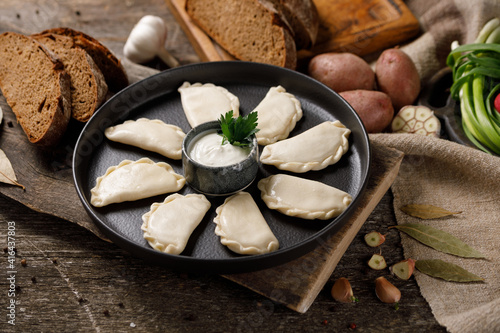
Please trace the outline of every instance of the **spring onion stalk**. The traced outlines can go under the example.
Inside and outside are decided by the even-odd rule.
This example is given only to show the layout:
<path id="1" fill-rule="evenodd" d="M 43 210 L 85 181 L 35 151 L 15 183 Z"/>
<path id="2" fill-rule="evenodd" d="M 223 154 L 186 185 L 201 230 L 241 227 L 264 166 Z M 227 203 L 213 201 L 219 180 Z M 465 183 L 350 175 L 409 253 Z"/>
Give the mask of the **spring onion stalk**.
<path id="1" fill-rule="evenodd" d="M 493 32 L 493 31 L 499 27 L 500 27 L 500 19 L 498 18 L 493 18 L 485 24 L 479 33 L 475 41 L 475 43 L 485 43 L 488 38 Z"/>
<path id="2" fill-rule="evenodd" d="M 475 144 L 478 148 L 488 153 L 494 153 L 500 155 L 500 115 L 493 107 L 494 100 L 500 89 L 500 20 L 496 18 L 488 22 L 479 33 L 475 43 L 460 46 L 456 43 L 452 44 L 452 49 L 447 59 L 447 65 L 452 68 L 453 76 L 453 84 L 451 88 L 451 96 L 460 102 L 462 125 L 464 132 L 471 142 Z"/>

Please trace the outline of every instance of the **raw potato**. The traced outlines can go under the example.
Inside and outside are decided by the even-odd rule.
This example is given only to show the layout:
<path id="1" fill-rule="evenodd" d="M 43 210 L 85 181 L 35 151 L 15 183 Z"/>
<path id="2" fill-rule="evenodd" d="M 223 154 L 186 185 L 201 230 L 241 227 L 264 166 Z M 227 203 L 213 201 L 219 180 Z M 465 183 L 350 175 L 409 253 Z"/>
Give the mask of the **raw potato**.
<path id="1" fill-rule="evenodd" d="M 337 92 L 361 89 L 366 90 L 373 90 L 375 86 L 375 73 L 366 61 L 357 55 L 350 53 L 323 53 L 312 58 L 309 64 L 308 71 L 310 76 L 321 82 Z"/>
<path id="2" fill-rule="evenodd" d="M 391 99 L 395 110 L 398 110 L 404 106 L 412 104 L 417 98 L 421 88 L 420 76 L 412 59 L 404 52 L 395 48 L 384 50 L 376 62 L 375 72 L 378 90 L 386 93 Z"/>
<path id="3" fill-rule="evenodd" d="M 391 125 L 392 132 L 397 133 L 414 133 L 429 136 L 439 137 L 440 135 L 441 125 L 439 119 L 434 114 L 434 112 L 427 107 L 423 106 L 413 106 L 409 105 L 402 108 L 394 118 Z"/>
<path id="4" fill-rule="evenodd" d="M 341 92 L 340 95 L 350 104 L 360 117 L 368 133 L 380 133 L 390 125 L 394 115 L 394 111 L 391 100 L 387 94 L 378 91 L 362 90 L 356 90 L 350 91 Z"/>

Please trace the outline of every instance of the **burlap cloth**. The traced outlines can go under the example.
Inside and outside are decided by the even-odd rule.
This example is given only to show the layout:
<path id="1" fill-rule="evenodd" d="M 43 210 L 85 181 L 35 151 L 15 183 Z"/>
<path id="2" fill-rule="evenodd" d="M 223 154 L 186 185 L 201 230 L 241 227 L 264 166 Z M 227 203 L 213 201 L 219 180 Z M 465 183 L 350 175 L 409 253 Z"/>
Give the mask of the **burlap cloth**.
<path id="1" fill-rule="evenodd" d="M 441 259 L 458 265 L 484 278 L 484 283 L 461 283 L 449 282 L 424 275 L 416 271 L 415 277 L 422 294 L 428 302 L 438 322 L 447 327 L 450 332 L 500 332 L 500 205 L 498 199 L 500 195 L 500 158 L 489 155 L 473 148 L 469 148 L 446 140 L 408 134 L 370 134 L 370 139 L 405 152 L 405 156 L 398 175 L 391 189 L 394 196 L 394 210 L 398 224 L 411 222 L 429 225 L 452 234 L 487 256 L 488 260 L 480 259 L 466 259 L 439 252 L 416 241 L 402 233 L 401 235 L 405 258 L 422 259 Z M 461 214 L 437 220 L 423 220 L 406 215 L 398 208 L 411 203 L 435 205 Z"/>
<path id="2" fill-rule="evenodd" d="M 415 277 L 423 296 L 428 302 L 437 321 L 451 332 L 500 332 L 500 157 L 491 156 L 476 149 L 463 146 L 449 141 L 415 135 L 377 134 L 369 136 L 372 139 L 406 153 L 399 173 L 391 189 L 394 196 L 394 210 L 398 224 L 410 222 L 427 224 L 452 234 L 486 255 L 488 259 L 465 259 L 439 252 L 416 241 L 405 235 L 401 235 L 405 257 L 416 259 L 441 259 L 458 265 L 484 278 L 484 283 L 454 283 L 430 277 L 417 271 Z M 421 33 L 418 38 L 401 48 L 410 55 L 416 64 L 424 84 L 440 69 L 445 67 L 445 61 L 452 41 L 457 40 L 462 44 L 472 43 L 483 25 L 491 18 L 500 16 L 500 0 L 413 0 L 405 2 L 421 23 Z M 399 208 L 408 203 L 431 204 L 453 211 L 463 211 L 458 215 L 437 220 L 422 220 L 405 215 Z"/>

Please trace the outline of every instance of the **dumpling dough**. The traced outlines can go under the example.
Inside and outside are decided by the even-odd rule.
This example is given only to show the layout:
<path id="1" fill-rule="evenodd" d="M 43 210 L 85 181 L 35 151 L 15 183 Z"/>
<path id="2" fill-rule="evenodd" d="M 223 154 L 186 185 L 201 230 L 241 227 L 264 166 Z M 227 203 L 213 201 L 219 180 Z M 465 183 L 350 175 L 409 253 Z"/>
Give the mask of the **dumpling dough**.
<path id="1" fill-rule="evenodd" d="M 109 167 L 103 176 L 97 178 L 95 187 L 91 189 L 91 204 L 96 207 L 102 207 L 114 203 L 137 200 L 165 193 L 175 192 L 181 189 L 185 183 L 185 177 L 175 173 L 173 169 L 169 164 L 162 162 L 156 163 L 148 158 L 142 158 L 136 161 L 124 160 L 119 165 Z"/>
<path id="2" fill-rule="evenodd" d="M 204 84 L 198 83 L 190 84 L 189 82 L 185 82 L 178 90 L 181 95 L 181 103 L 189 124 L 194 127 L 202 123 L 219 119 L 221 114 L 224 114 L 232 110 L 234 118 L 239 116 L 239 107 L 240 105 L 238 97 L 232 94 L 225 88 L 209 83 Z"/>
<path id="3" fill-rule="evenodd" d="M 259 145 L 267 145 L 283 139 L 287 138 L 289 134 L 294 128 L 297 122 L 301 119 L 303 114 L 300 101 L 291 94 L 287 92 L 282 86 L 271 87 L 264 98 L 254 110 L 258 112 L 258 124 L 259 132 L 255 133 Z"/>
<path id="4" fill-rule="evenodd" d="M 279 169 L 300 173 L 306 172 L 310 170 L 321 170 L 332 164 L 336 163 L 349 148 L 348 137 L 351 132 L 339 121 L 332 122 L 328 121 L 320 124 L 296 136 L 265 146 L 262 151 L 260 159 L 263 164 L 274 165 Z"/>
<path id="5" fill-rule="evenodd" d="M 266 204 L 271 209 L 275 209 L 286 215 L 298 217 L 305 219 L 320 219 L 325 220 L 340 215 L 349 205 L 352 201 L 352 197 L 349 194 L 338 189 L 320 182 L 283 174 L 278 174 L 259 180 L 258 187 L 261 191 L 261 197 Z"/>
<path id="6" fill-rule="evenodd" d="M 143 223 L 141 228 L 144 232 L 144 237 L 148 242 L 152 248 L 170 254 L 179 254 L 184 250 L 189 238 L 192 233 L 202 220 L 209 209 L 211 205 L 204 195 L 200 194 L 189 194 L 185 196 L 176 193 L 169 196 L 161 203 L 153 203 L 149 212 L 145 213 L 142 217 Z"/>
<path id="7" fill-rule="evenodd" d="M 221 237 L 221 243 L 229 248 L 233 252 L 241 254 L 260 254 L 272 252 L 279 248 L 279 243 L 269 227 L 257 205 L 250 194 L 246 192 L 240 192 L 227 198 L 223 204 L 216 209 L 217 214 L 213 221 L 216 223 L 215 234 Z"/>
<path id="8" fill-rule="evenodd" d="M 106 137 L 110 140 L 138 147 L 146 150 L 155 152 L 172 159 L 179 160 L 182 156 L 182 144 L 185 134 L 178 126 L 167 124 L 160 120 L 156 119 L 153 120 L 144 118 L 136 120 L 128 120 L 121 124 L 107 128 L 104 132 Z"/>

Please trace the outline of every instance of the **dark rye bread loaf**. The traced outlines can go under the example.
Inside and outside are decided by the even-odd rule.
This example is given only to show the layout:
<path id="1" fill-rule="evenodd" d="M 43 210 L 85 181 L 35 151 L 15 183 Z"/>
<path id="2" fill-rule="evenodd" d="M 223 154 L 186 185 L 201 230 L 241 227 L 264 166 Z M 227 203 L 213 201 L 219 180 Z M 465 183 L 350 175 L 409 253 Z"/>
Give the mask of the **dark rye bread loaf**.
<path id="1" fill-rule="evenodd" d="M 100 69 L 104 76 L 109 89 L 113 92 L 117 92 L 128 86 L 128 78 L 124 69 L 119 59 L 115 57 L 109 49 L 94 38 L 82 32 L 66 27 L 60 27 L 42 31 L 40 34 L 44 34 L 48 33 L 66 36 L 73 38 L 75 45 L 85 50 L 89 54 Z"/>
<path id="2" fill-rule="evenodd" d="M 264 0 L 215 0 L 211 1 L 201 0 L 186 0 L 186 10 L 195 23 L 222 47 L 236 58 L 241 60 L 265 63 L 295 69 L 297 62 L 297 53 L 295 41 L 286 20 L 277 8 L 271 2 Z"/>
<path id="3" fill-rule="evenodd" d="M 56 54 L 63 64 L 66 71 L 70 76 L 72 117 L 77 120 L 83 122 L 87 122 L 97 109 L 105 100 L 108 89 L 103 74 L 86 51 L 76 46 L 73 39 L 71 37 L 46 33 L 47 34 L 37 34 L 30 36 L 40 42 L 50 50 Z"/>
<path id="4" fill-rule="evenodd" d="M 46 146 L 54 145 L 58 142 L 65 131 L 71 115 L 70 94 L 70 79 L 68 74 L 64 71 L 62 63 L 47 49 L 40 43 L 29 37 L 11 32 L 7 32 L 0 35 L 0 88 L 8 103 L 16 116 L 17 120 L 28 137 L 30 142 Z"/>
<path id="5" fill-rule="evenodd" d="M 319 17 L 318 12 L 313 0 L 270 0 L 283 14 L 292 30 L 297 49 L 307 49 L 315 44 L 319 28 Z"/>

